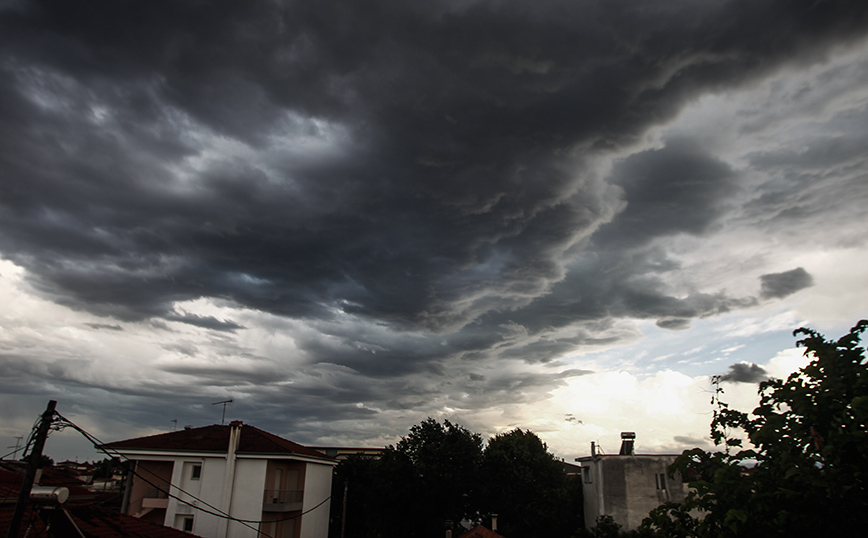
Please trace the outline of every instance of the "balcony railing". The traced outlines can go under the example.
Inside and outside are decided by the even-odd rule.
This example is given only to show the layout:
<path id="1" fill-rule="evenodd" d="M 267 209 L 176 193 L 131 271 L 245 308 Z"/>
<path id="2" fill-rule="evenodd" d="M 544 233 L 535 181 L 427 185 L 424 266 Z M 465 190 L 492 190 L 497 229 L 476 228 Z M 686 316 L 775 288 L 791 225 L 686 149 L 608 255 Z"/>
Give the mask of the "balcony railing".
<path id="1" fill-rule="evenodd" d="M 144 498 L 153 499 L 168 499 L 168 493 L 164 490 L 159 489 L 152 486 L 147 488 Z"/>
<path id="2" fill-rule="evenodd" d="M 142 500 L 142 508 L 160 508 L 165 509 L 168 505 L 168 495 L 166 491 L 162 491 L 155 487 L 148 487 Z"/>
<path id="3" fill-rule="evenodd" d="M 303 490 L 264 490 L 263 511 L 272 511 L 281 512 L 297 510 L 301 510 L 303 501 Z"/>

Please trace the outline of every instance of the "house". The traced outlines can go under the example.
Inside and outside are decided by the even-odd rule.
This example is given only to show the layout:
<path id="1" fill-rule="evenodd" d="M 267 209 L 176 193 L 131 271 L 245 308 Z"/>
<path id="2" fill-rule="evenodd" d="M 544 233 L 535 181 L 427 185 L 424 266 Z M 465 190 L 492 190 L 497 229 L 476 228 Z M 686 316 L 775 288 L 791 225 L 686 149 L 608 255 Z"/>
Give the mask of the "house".
<path id="1" fill-rule="evenodd" d="M 66 473 L 64 469 L 47 467 L 37 471 L 38 479 L 20 520 L 17 537 L 38 538 L 190 538 L 190 534 L 174 529 L 155 524 L 118 513 L 105 506 L 106 498 L 101 498 L 85 488 L 84 482 Z M 22 462 L 0 461 L 0 536 L 6 536 L 12 523 L 26 467 Z"/>
<path id="2" fill-rule="evenodd" d="M 130 515 L 209 538 L 254 538 L 260 536 L 279 538 L 327 538 L 328 532 L 332 471 L 337 459 L 241 422 L 235 420 L 227 426 L 217 425 L 182 430 L 106 444 L 103 448 L 117 452 L 135 462 L 132 480 L 128 481 L 122 511 Z"/>
<path id="3" fill-rule="evenodd" d="M 651 510 L 666 502 L 683 502 L 688 488 L 679 474 L 669 478 L 668 468 L 680 454 L 634 454 L 635 433 L 625 432 L 620 435 L 623 441 L 618 455 L 599 454 L 593 442 L 591 446 L 591 456 L 576 458 L 582 469 L 585 526 L 592 528 L 600 516 L 608 515 L 625 530 L 635 530 Z"/>

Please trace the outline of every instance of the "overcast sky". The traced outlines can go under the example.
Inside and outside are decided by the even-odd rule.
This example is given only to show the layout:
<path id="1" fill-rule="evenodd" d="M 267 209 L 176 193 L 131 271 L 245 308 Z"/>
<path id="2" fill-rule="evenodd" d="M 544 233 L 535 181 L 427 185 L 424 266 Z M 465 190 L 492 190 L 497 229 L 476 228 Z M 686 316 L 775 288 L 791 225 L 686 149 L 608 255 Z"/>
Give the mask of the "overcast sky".
<path id="1" fill-rule="evenodd" d="M 221 400 L 234 399 L 225 414 L 305 444 L 383 446 L 428 416 L 456 421 L 486 436 L 518 427 L 532 429 L 562 458 L 586 455 L 592 439 L 614 453 L 620 431 L 636 431 L 638 451 L 676 451 L 708 444 L 710 375 L 723 374 L 727 400 L 749 406 L 759 379 L 784 375 L 803 364 L 791 331 L 805 324 L 837 338 L 868 313 L 868 2 L 828 0 L 316 1 L 0 1 L 0 441 L 13 447 L 52 398 L 61 413 L 107 441 L 221 421 Z M 75 431 L 54 432 L 45 451 L 57 459 L 95 457 Z"/>

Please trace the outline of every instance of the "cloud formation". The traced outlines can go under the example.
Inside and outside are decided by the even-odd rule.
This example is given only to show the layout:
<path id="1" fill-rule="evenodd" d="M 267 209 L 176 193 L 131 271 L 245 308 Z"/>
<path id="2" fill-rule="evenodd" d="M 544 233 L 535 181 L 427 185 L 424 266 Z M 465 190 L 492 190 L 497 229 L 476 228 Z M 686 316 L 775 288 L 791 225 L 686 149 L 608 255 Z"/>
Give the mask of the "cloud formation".
<path id="1" fill-rule="evenodd" d="M 792 294 L 813 284 L 813 280 L 810 274 L 800 267 L 790 271 L 761 275 L 761 296 L 764 298 L 781 298 Z"/>
<path id="2" fill-rule="evenodd" d="M 743 363 L 730 364 L 728 372 L 720 377 L 720 381 L 736 383 L 757 383 L 764 380 L 768 377 L 766 370 L 760 366 L 754 363 Z"/>
<path id="3" fill-rule="evenodd" d="M 590 370 L 583 355 L 637 343 L 648 326 L 687 336 L 699 322 L 783 304 L 799 290 L 828 289 L 826 259 L 865 254 L 864 231 L 852 219 L 866 204 L 868 7 L 851 1 L 606 2 L 597 0 L 524 2 L 278 1 L 140 2 L 34 0 L 2 3 L 0 14 L 0 255 L 14 270 L 3 284 L 21 305 L 7 315 L 1 366 L 32 394 L 70 389 L 99 408 L 94 391 L 105 391 L 130 408 L 153 396 L 200 418 L 211 412 L 201 402 L 234 396 L 234 410 L 312 438 L 342 435 L 375 439 L 407 426 L 400 421 L 439 412 L 481 416 L 507 401 L 534 405 Z M 134 415 L 150 425 L 165 416 Z"/>

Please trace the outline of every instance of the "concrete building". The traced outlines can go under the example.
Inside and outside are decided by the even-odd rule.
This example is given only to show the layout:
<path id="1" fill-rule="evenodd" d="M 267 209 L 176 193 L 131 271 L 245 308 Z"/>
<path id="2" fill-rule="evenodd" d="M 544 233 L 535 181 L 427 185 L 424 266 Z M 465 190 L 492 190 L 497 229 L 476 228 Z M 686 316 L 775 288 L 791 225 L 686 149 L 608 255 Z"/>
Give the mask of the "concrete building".
<path id="1" fill-rule="evenodd" d="M 634 454 L 635 433 L 623 432 L 620 452 L 616 455 L 601 454 L 592 442 L 590 456 L 575 459 L 582 467 L 585 524 L 587 528 L 593 527 L 600 516 L 608 515 L 626 531 L 637 528 L 650 511 L 666 501 L 683 502 L 688 488 L 678 473 L 671 479 L 668 474 L 668 468 L 679 454 Z"/>
<path id="2" fill-rule="evenodd" d="M 332 457 L 235 420 L 228 426 L 214 425 L 110 443 L 104 448 L 119 452 L 135 462 L 133 479 L 128 482 L 122 511 L 127 514 L 209 538 L 255 538 L 261 534 L 277 538 L 327 538 L 328 532 L 332 471 L 338 461 Z"/>

